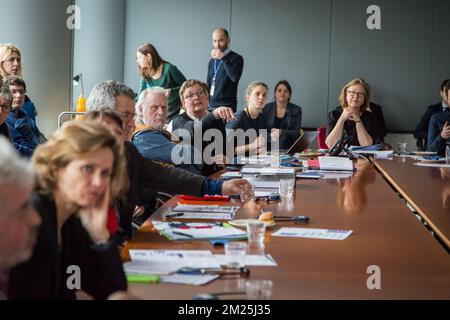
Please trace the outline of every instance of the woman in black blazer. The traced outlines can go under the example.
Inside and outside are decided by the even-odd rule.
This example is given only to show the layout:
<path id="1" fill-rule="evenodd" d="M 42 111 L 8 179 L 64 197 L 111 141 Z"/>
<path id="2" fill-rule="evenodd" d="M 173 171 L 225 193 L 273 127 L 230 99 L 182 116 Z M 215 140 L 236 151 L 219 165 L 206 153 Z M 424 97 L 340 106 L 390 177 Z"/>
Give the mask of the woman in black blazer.
<path id="1" fill-rule="evenodd" d="M 289 149 L 298 138 L 300 134 L 302 115 L 302 109 L 301 107 L 290 102 L 290 99 L 292 95 L 292 90 L 290 85 L 287 80 L 280 80 L 277 84 L 274 91 L 274 101 L 266 105 L 263 110 L 263 117 L 266 119 L 268 128 L 271 130 L 271 137 L 273 142 L 279 136 L 279 149 L 284 150 Z"/>

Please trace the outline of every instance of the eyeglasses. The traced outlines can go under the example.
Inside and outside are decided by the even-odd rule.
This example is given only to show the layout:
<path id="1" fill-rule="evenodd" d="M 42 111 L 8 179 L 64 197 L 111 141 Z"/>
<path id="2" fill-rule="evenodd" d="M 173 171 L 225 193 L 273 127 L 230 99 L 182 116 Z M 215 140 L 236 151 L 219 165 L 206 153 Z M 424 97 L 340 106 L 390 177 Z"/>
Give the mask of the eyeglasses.
<path id="1" fill-rule="evenodd" d="M 0 108 L 4 109 L 3 110 L 8 112 L 11 111 L 11 105 L 5 104 L 1 105 L 0 104 Z"/>
<path id="2" fill-rule="evenodd" d="M 366 94 L 363 92 L 351 91 L 347 91 L 347 94 L 351 97 L 357 96 L 358 97 L 365 97 Z"/>
<path id="3" fill-rule="evenodd" d="M 202 89 L 201 91 L 198 91 L 193 93 L 187 94 L 184 98 L 189 101 L 192 101 L 195 97 L 196 95 L 198 98 L 202 98 L 205 97 L 205 93 Z"/>
<path id="4" fill-rule="evenodd" d="M 131 113 L 127 111 L 128 112 L 117 112 L 117 113 L 122 119 L 127 120 L 134 120 L 136 117 L 136 113 Z"/>

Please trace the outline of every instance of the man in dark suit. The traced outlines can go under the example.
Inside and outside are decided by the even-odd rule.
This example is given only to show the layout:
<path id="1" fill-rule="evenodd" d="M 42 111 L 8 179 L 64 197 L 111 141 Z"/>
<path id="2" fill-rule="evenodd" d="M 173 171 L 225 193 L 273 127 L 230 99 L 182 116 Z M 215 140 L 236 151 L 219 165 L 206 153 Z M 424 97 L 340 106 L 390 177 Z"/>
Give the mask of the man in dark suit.
<path id="1" fill-rule="evenodd" d="M 442 82 L 440 89 L 441 102 L 428 106 L 427 110 L 420 120 L 414 132 L 414 138 L 421 140 L 425 142 L 425 144 L 422 149 L 426 149 L 427 145 L 429 126 L 431 117 L 436 113 L 449 111 L 449 104 L 444 92 L 446 84 L 450 81 L 450 79 L 447 79 Z"/>
<path id="2" fill-rule="evenodd" d="M 432 115 L 430 121 L 429 126 L 428 137 L 427 150 L 436 152 L 441 156 L 445 155 L 445 150 L 446 146 L 450 141 L 450 112 L 447 111 L 443 112 L 438 112 Z M 447 82 L 443 90 L 443 105 L 445 101 L 448 107 L 450 100 L 450 81 Z"/>

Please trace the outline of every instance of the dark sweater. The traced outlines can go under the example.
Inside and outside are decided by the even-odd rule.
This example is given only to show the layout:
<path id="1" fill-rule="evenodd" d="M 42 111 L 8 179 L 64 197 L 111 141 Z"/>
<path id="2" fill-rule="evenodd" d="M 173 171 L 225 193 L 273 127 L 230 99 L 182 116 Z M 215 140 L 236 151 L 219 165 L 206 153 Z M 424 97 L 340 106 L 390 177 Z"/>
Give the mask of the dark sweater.
<path id="1" fill-rule="evenodd" d="M 430 121 L 432 116 L 436 113 L 442 112 L 443 111 L 443 107 L 442 102 L 436 104 L 428 106 L 426 111 L 424 115 L 422 116 L 415 129 L 414 134 L 414 138 L 419 139 L 424 139 L 426 142 L 428 139 L 428 133 Z"/>
<path id="2" fill-rule="evenodd" d="M 373 144 L 377 144 L 381 142 L 383 138 L 383 126 L 378 116 L 372 112 L 364 110 L 361 116 L 361 120 L 366 130 L 373 140 Z M 349 145 L 360 146 L 358 139 L 356 128 L 356 123 L 351 120 L 346 120 L 344 123 L 344 130 L 346 134 L 352 137 Z M 339 106 L 334 110 L 329 113 L 329 121 L 327 129 L 327 137 L 334 128 L 338 120 L 342 113 L 342 107 Z"/>
<path id="3" fill-rule="evenodd" d="M 209 104 L 210 110 L 220 106 L 226 106 L 231 107 L 235 112 L 237 105 L 237 93 L 238 83 L 241 77 L 244 65 L 244 61 L 242 56 L 232 51 L 231 51 L 220 60 L 216 59 L 210 59 L 208 66 L 207 84 L 211 88 L 213 84 L 214 72 L 214 68 L 216 65 L 217 73 L 215 83 L 214 95 L 210 97 L 210 102 Z"/>
<path id="4" fill-rule="evenodd" d="M 302 109 L 300 106 L 290 103 L 288 103 L 286 112 L 285 116 L 281 119 L 276 118 L 276 102 L 271 102 L 265 106 L 263 110 L 262 115 L 267 121 L 267 126 L 269 130 L 274 129 L 282 129 L 282 135 L 280 136 L 279 145 L 280 149 L 289 149 L 292 145 L 298 138 L 300 134 L 301 125 L 302 119 Z M 277 126 L 277 121 L 279 123 Z"/>

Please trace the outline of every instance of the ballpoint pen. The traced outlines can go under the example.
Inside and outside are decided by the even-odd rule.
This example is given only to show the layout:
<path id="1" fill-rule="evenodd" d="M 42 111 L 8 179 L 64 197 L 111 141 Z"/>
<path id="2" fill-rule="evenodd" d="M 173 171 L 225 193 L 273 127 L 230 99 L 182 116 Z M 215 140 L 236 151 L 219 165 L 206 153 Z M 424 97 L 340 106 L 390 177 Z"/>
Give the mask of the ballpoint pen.
<path id="1" fill-rule="evenodd" d="M 192 236 L 192 235 L 181 232 L 176 231 L 172 231 L 173 234 L 181 235 L 189 238 L 194 238 L 194 236 Z"/>
<path id="2" fill-rule="evenodd" d="M 185 215 L 184 214 L 183 212 L 179 212 L 177 213 L 166 214 L 165 217 L 166 218 L 171 218 L 181 216 Z"/>

